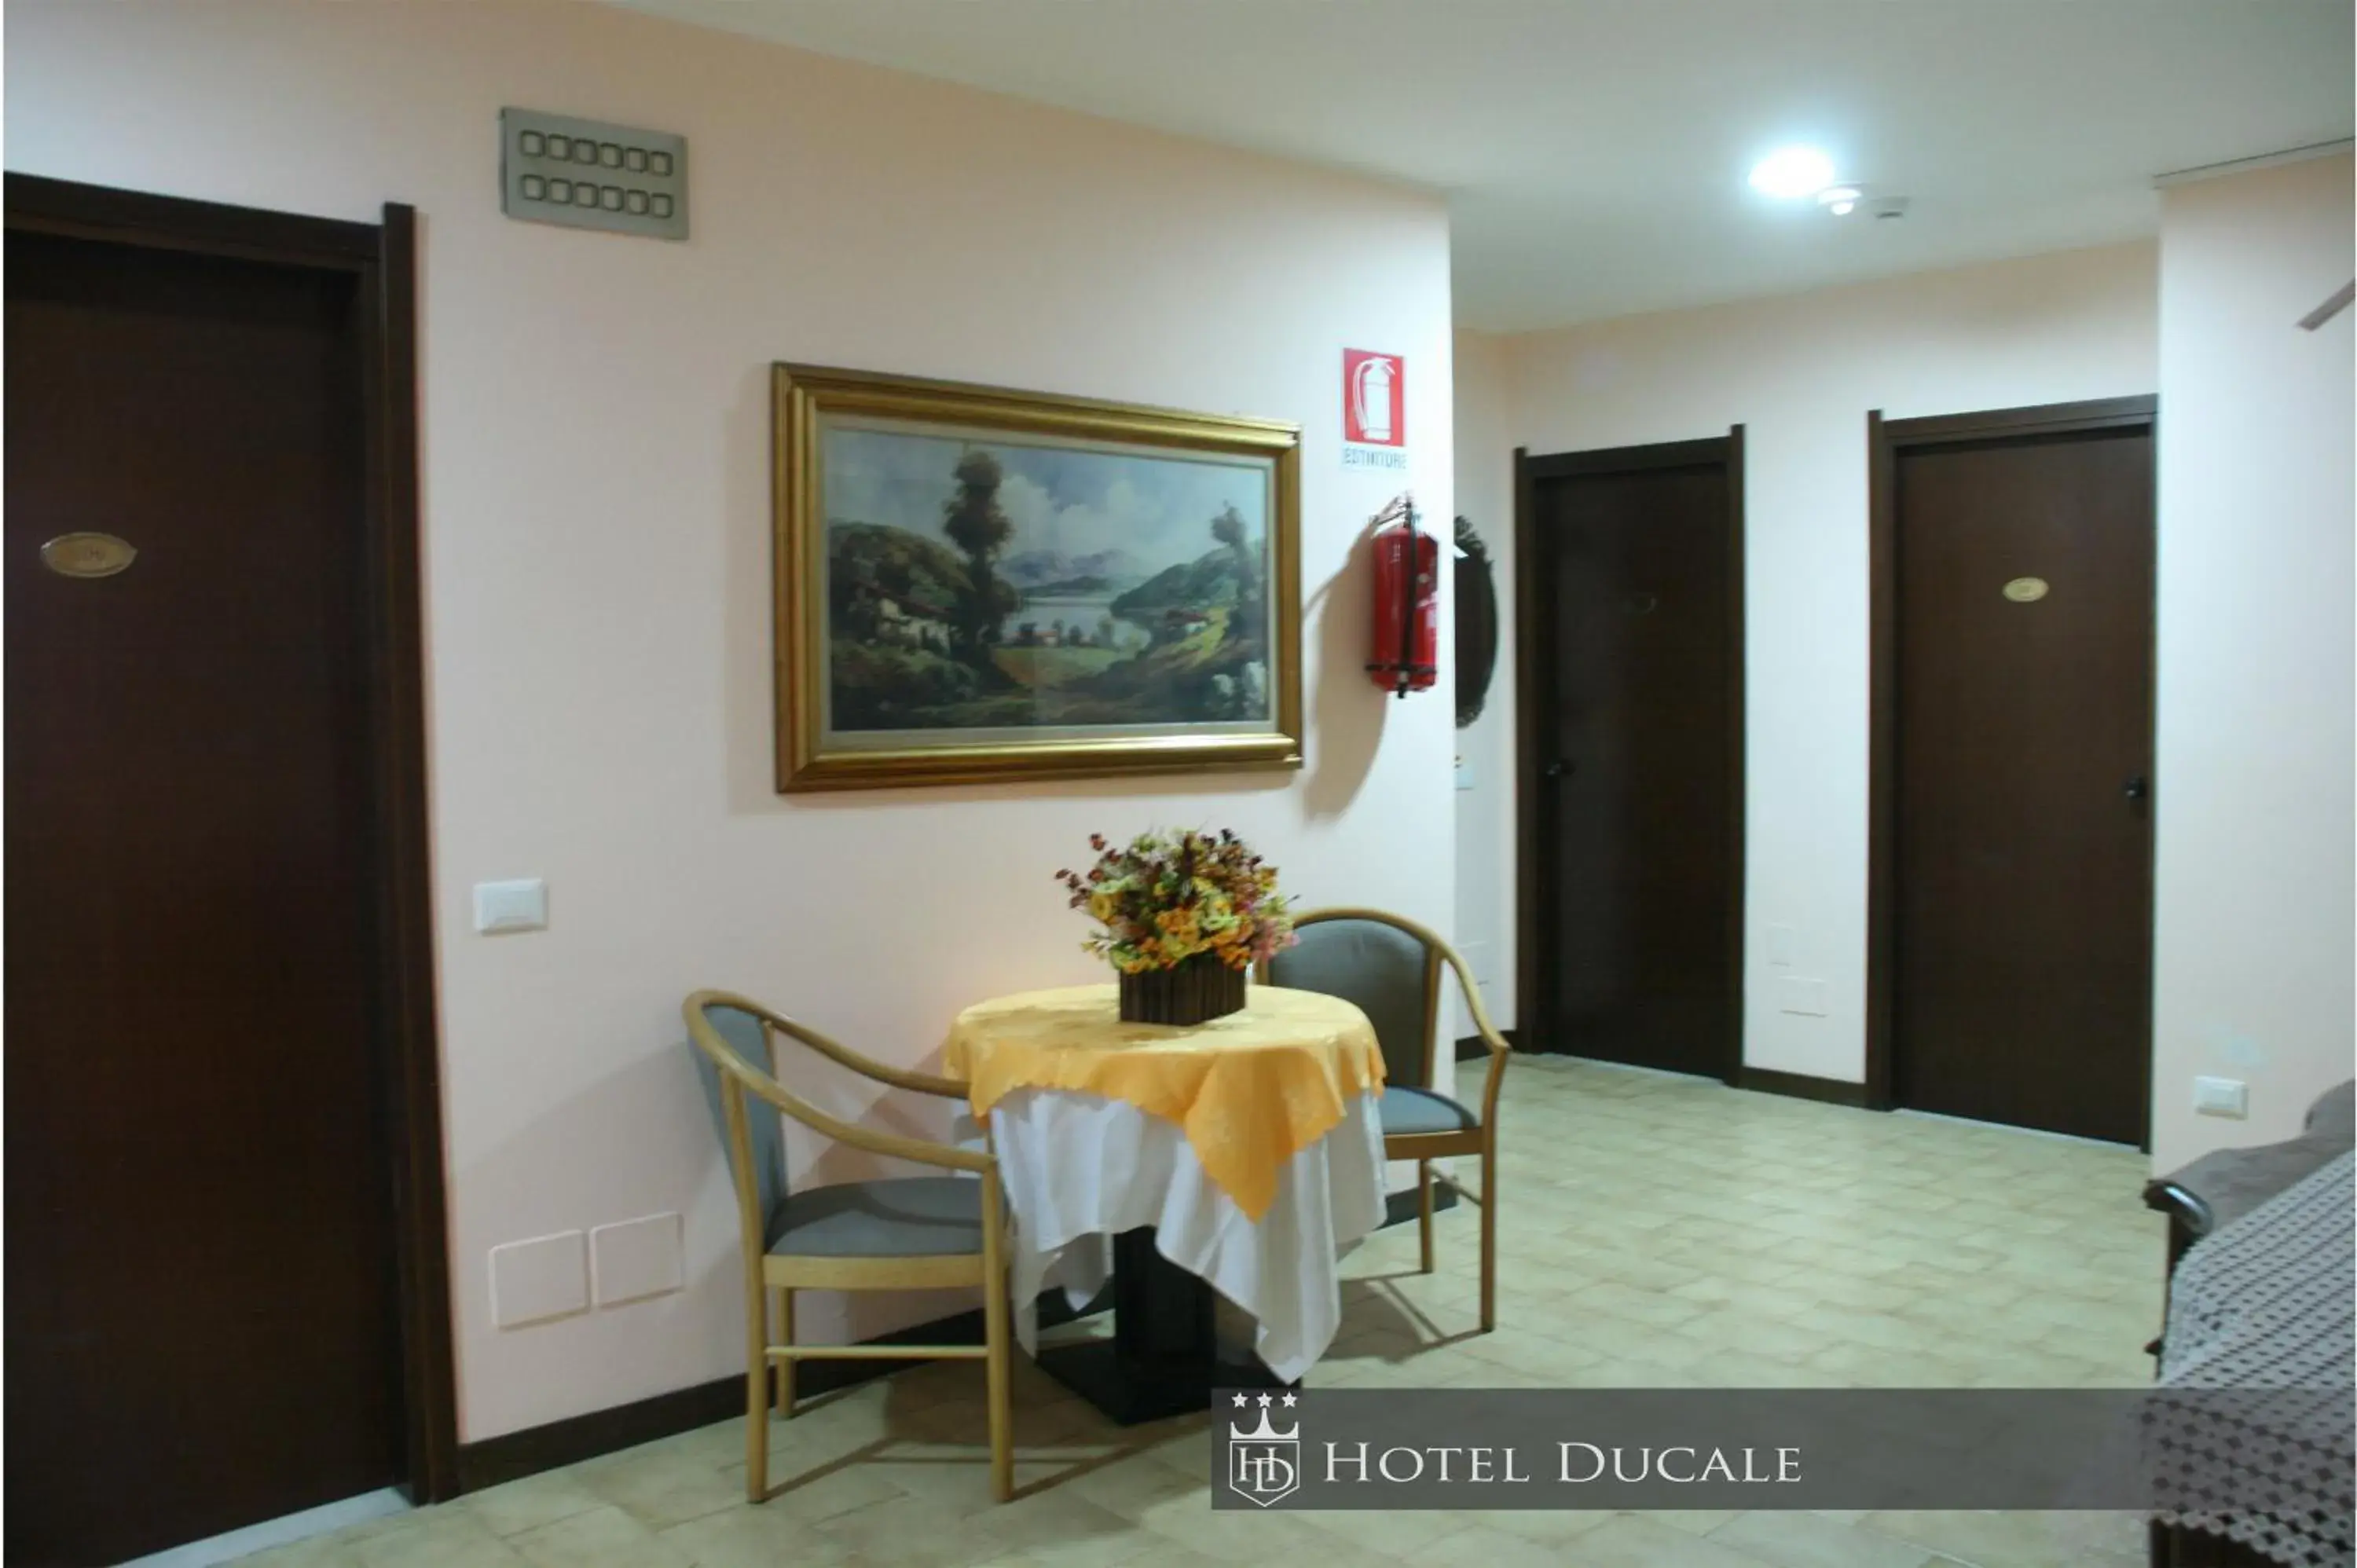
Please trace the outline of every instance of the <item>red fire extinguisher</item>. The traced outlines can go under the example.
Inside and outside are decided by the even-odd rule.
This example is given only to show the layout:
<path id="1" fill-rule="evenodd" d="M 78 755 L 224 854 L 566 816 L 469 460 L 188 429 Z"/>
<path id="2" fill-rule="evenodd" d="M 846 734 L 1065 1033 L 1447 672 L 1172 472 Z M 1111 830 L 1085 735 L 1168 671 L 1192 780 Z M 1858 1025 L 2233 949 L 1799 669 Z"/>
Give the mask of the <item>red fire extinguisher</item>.
<path id="1" fill-rule="evenodd" d="M 1403 494 L 1375 517 L 1372 656 L 1365 667 L 1375 684 L 1397 696 L 1433 687 L 1437 680 L 1438 540 L 1417 530 L 1411 497 Z"/>

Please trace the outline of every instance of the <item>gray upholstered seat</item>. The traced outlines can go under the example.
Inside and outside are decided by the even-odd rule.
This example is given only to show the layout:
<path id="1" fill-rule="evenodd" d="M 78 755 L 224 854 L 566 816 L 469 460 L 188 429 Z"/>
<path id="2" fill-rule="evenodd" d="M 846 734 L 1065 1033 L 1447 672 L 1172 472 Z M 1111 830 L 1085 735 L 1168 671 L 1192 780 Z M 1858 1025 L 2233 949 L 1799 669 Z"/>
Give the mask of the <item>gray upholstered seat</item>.
<path id="1" fill-rule="evenodd" d="M 1455 1101 L 1432 1090 L 1394 1083 L 1387 1085 L 1378 1101 L 1381 1129 L 1384 1135 L 1459 1132 L 1477 1129 L 1480 1123 L 1477 1113 Z"/>
<path id="2" fill-rule="evenodd" d="M 876 1257 L 977 1254 L 982 1251 L 981 1183 L 960 1176 L 856 1180 L 790 1194 L 770 1219 L 769 1250 L 774 1255 L 821 1257 Z"/>

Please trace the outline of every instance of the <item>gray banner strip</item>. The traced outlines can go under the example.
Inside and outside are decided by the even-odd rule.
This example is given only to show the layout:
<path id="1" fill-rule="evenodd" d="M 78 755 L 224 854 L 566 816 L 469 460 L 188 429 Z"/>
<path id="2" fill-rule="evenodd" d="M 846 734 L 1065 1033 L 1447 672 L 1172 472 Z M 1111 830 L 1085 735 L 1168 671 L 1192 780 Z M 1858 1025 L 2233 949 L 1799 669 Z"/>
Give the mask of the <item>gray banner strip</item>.
<path id="1" fill-rule="evenodd" d="M 1311 1390 L 1265 1397 L 1263 1391 L 1221 1391 L 1214 1398 L 1213 1506 L 1224 1509 L 1846 1509 L 2236 1511 L 2293 1508 L 2346 1520 L 2352 1489 L 2345 1455 L 2357 1402 L 2345 1389 L 2018 1391 L 2015 1390 Z"/>

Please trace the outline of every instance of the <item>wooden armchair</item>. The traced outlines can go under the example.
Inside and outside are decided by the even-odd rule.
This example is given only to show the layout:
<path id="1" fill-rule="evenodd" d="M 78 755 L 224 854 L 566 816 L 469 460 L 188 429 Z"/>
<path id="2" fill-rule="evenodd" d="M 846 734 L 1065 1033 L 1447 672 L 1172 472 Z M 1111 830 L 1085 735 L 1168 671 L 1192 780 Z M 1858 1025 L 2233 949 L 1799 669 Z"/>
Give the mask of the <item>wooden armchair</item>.
<path id="1" fill-rule="evenodd" d="M 776 1364 L 775 1402 L 781 1417 L 793 1415 L 795 1362 L 801 1359 L 981 1359 L 986 1362 L 988 1433 L 994 1492 L 1000 1502 L 1012 1495 L 1006 1226 L 994 1155 L 854 1126 L 829 1115 L 782 1087 L 776 1078 L 773 1036 L 790 1037 L 859 1075 L 893 1087 L 963 1101 L 967 1086 L 945 1078 L 885 1066 L 743 996 L 705 990 L 687 998 L 683 1009 L 705 1085 L 716 1101 L 738 1203 L 745 1272 L 748 1349 L 748 1498 L 767 1500 L 769 1368 Z M 903 1290 L 980 1285 L 986 1330 L 983 1346 L 805 1346 L 792 1333 L 796 1290 Z M 774 1112 L 856 1149 L 938 1167 L 944 1175 L 871 1179 L 788 1191 L 781 1122 Z M 778 1302 L 778 1337 L 770 1337 L 768 1302 Z"/>
<path id="2" fill-rule="evenodd" d="M 1433 1159 L 1462 1155 L 1478 1155 L 1482 1169 L 1478 1195 L 1448 1175 L 1437 1176 L 1480 1208 L 1480 1311 L 1482 1331 L 1494 1329 L 1497 1119 L 1500 1086 L 1512 1049 L 1491 1023 L 1476 985 L 1460 955 L 1438 934 L 1405 917 L 1372 908 L 1333 908 L 1297 916 L 1297 943 L 1264 964 L 1261 978 L 1273 984 L 1340 996 L 1358 1005 L 1373 1025 L 1385 1059 L 1387 1083 L 1380 1103 L 1386 1156 L 1417 1161 L 1422 1270 L 1434 1270 Z M 1435 1090 L 1444 966 L 1455 974 L 1474 1025 L 1490 1055 L 1478 1110 Z"/>

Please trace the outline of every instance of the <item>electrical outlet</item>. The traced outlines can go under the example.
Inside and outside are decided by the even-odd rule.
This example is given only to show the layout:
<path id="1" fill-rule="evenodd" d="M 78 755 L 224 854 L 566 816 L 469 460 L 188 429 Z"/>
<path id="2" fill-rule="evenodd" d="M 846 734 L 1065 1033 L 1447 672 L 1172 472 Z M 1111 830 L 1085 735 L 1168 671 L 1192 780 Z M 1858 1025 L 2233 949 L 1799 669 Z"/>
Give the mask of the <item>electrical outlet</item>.
<path id="1" fill-rule="evenodd" d="M 590 1263 L 595 1302 L 602 1307 L 676 1292 L 683 1287 L 683 1220 L 678 1212 L 667 1212 L 645 1218 L 594 1227 L 589 1233 Z"/>
<path id="2" fill-rule="evenodd" d="M 587 1312 L 590 1304 L 585 1234 L 578 1230 L 495 1246 L 488 1254 L 493 1325 L 501 1328 L 515 1327 Z"/>
<path id="3" fill-rule="evenodd" d="M 2194 1082 L 2194 1110 L 2201 1114 L 2243 1120 L 2247 1116 L 2247 1086 L 2244 1081 L 2212 1077 L 2197 1077 Z"/>

